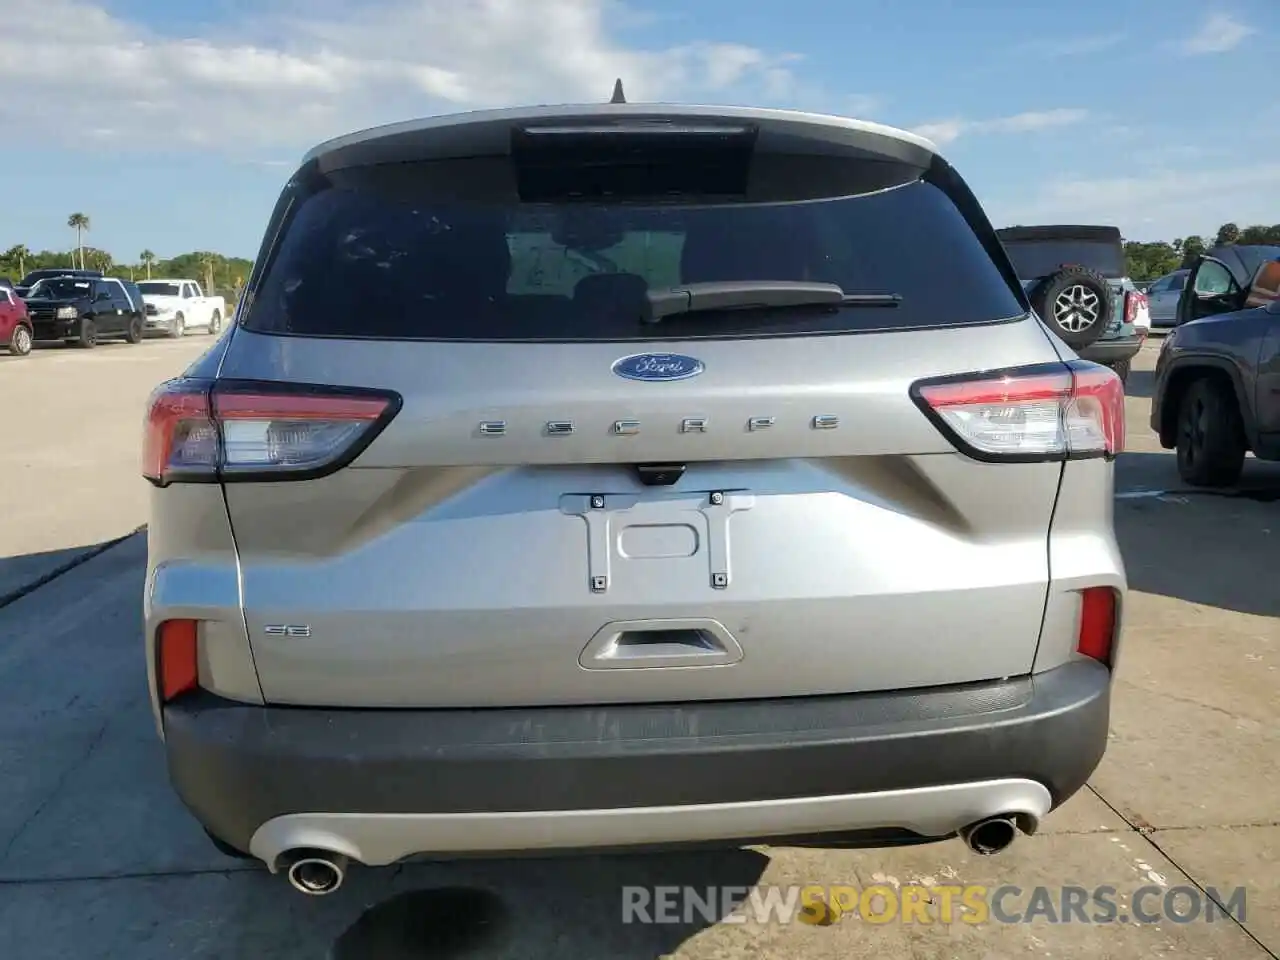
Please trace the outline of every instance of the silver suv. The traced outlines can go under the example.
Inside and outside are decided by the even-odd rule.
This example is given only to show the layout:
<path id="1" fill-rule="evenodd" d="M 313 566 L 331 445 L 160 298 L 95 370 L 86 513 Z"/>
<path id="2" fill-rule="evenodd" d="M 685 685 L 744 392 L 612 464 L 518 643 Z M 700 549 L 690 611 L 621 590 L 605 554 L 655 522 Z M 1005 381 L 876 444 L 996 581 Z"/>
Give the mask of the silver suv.
<path id="1" fill-rule="evenodd" d="M 688 842 L 924 842 L 959 835 L 984 854 L 1001 850 L 1085 784 L 1104 752 L 1125 577 L 1112 526 L 1113 460 L 1123 445 L 1123 390 L 1111 370 L 1079 360 L 1037 320 L 991 226 L 966 184 L 927 140 L 875 124 L 784 111 L 616 104 L 476 113 L 372 129 L 323 144 L 307 155 L 276 205 L 234 326 L 181 377 L 157 388 L 147 417 L 144 472 L 152 485 L 145 609 L 149 679 L 173 787 L 223 852 L 257 858 L 312 895 L 337 889 L 349 864 L 388 865 L 403 858 L 633 848 Z"/>

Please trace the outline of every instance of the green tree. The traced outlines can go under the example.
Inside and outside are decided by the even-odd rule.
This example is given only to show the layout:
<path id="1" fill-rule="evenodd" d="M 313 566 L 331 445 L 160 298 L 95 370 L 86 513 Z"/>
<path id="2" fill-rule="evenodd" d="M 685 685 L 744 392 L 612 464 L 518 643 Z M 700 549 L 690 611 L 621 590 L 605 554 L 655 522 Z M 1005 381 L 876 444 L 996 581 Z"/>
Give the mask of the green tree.
<path id="1" fill-rule="evenodd" d="M 1180 261 L 1179 251 L 1174 244 L 1163 242 L 1125 242 L 1126 273 L 1133 280 L 1153 280 L 1177 268 Z"/>
<path id="2" fill-rule="evenodd" d="M 26 262 L 32 255 L 31 250 L 22 244 L 16 244 L 5 252 L 3 259 L 12 263 L 17 263 L 17 272 L 19 279 L 26 274 Z"/>
<path id="3" fill-rule="evenodd" d="M 211 253 L 203 253 L 200 258 L 200 263 L 203 269 L 203 275 L 201 279 L 202 286 L 207 295 L 212 295 L 215 288 L 214 279 L 214 268 L 217 256 Z"/>
<path id="4" fill-rule="evenodd" d="M 1215 239 L 1215 245 L 1222 246 L 1234 244 L 1238 242 L 1241 235 L 1241 231 L 1237 224 L 1229 222 L 1220 226 Z"/>
<path id="5" fill-rule="evenodd" d="M 76 231 L 76 247 L 79 254 L 79 264 L 81 269 L 85 269 L 83 241 L 83 233 L 90 229 L 90 218 L 82 212 L 75 212 L 68 217 L 67 226 Z"/>
<path id="6" fill-rule="evenodd" d="M 1257 225 L 1248 226 L 1242 230 L 1238 242 L 1242 244 L 1280 244 L 1280 224 L 1271 226 Z"/>
<path id="7" fill-rule="evenodd" d="M 157 258 L 154 252 L 149 249 L 144 249 L 139 256 L 139 261 L 145 267 L 147 280 L 150 280 L 152 276 L 152 267 L 157 262 Z"/>
<path id="8" fill-rule="evenodd" d="M 111 272 L 114 264 L 113 257 L 106 251 L 90 247 L 83 250 L 81 256 L 82 268 L 85 264 L 86 260 L 93 268 L 101 271 L 105 274 Z"/>
<path id="9" fill-rule="evenodd" d="M 1182 240 L 1180 251 L 1182 255 L 1181 266 L 1186 267 L 1205 252 L 1207 246 L 1203 238 L 1197 235 L 1192 235 Z"/>

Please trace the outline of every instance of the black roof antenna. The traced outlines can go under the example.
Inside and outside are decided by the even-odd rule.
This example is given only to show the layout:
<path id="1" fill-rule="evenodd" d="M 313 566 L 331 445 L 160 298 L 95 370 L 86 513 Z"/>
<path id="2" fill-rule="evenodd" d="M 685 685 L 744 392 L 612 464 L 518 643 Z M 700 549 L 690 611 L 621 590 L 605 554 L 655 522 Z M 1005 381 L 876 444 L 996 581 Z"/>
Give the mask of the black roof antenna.
<path id="1" fill-rule="evenodd" d="M 628 101 L 626 101 L 621 78 L 615 79 L 615 84 L 610 102 L 612 104 L 624 104 Z"/>

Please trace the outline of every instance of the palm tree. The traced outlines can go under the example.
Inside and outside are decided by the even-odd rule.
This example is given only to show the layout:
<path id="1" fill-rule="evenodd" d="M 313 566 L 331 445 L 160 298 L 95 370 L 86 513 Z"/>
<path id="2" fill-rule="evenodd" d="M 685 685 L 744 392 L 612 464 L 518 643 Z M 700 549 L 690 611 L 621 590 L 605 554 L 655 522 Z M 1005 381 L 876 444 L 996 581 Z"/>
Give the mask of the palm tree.
<path id="1" fill-rule="evenodd" d="M 25 276 L 25 259 L 31 256 L 31 250 L 22 244 L 17 244 L 5 252 L 4 259 L 12 261 L 16 260 L 18 264 L 18 273 L 19 277 Z"/>
<path id="2" fill-rule="evenodd" d="M 86 215 L 80 212 L 75 212 L 68 218 L 67 226 L 75 230 L 77 237 L 77 249 L 80 260 L 80 268 L 84 270 L 84 255 L 82 238 L 84 232 L 90 230 L 90 218 Z"/>
<path id="3" fill-rule="evenodd" d="M 205 275 L 205 279 L 203 292 L 205 296 L 209 296 L 213 295 L 213 273 L 215 262 L 215 256 L 210 253 L 203 253 L 200 257 L 200 264 L 204 267 Z"/>
<path id="4" fill-rule="evenodd" d="M 140 262 L 145 266 L 146 270 L 147 279 L 150 280 L 152 267 L 157 261 L 156 254 L 149 249 L 144 249 L 139 256 Z"/>

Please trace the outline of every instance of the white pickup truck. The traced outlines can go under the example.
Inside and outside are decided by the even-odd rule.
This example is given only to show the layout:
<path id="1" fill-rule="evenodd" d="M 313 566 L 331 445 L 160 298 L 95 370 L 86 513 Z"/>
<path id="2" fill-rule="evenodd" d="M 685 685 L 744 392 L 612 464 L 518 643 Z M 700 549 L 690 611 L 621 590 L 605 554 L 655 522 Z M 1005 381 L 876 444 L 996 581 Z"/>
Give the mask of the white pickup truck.
<path id="1" fill-rule="evenodd" d="M 218 333 L 226 316 L 226 303 L 222 296 L 205 296 L 198 282 L 188 279 L 149 279 L 137 283 L 145 304 L 145 326 L 148 332 L 163 332 L 172 337 L 182 337 L 189 330 L 201 330 L 210 334 Z"/>

